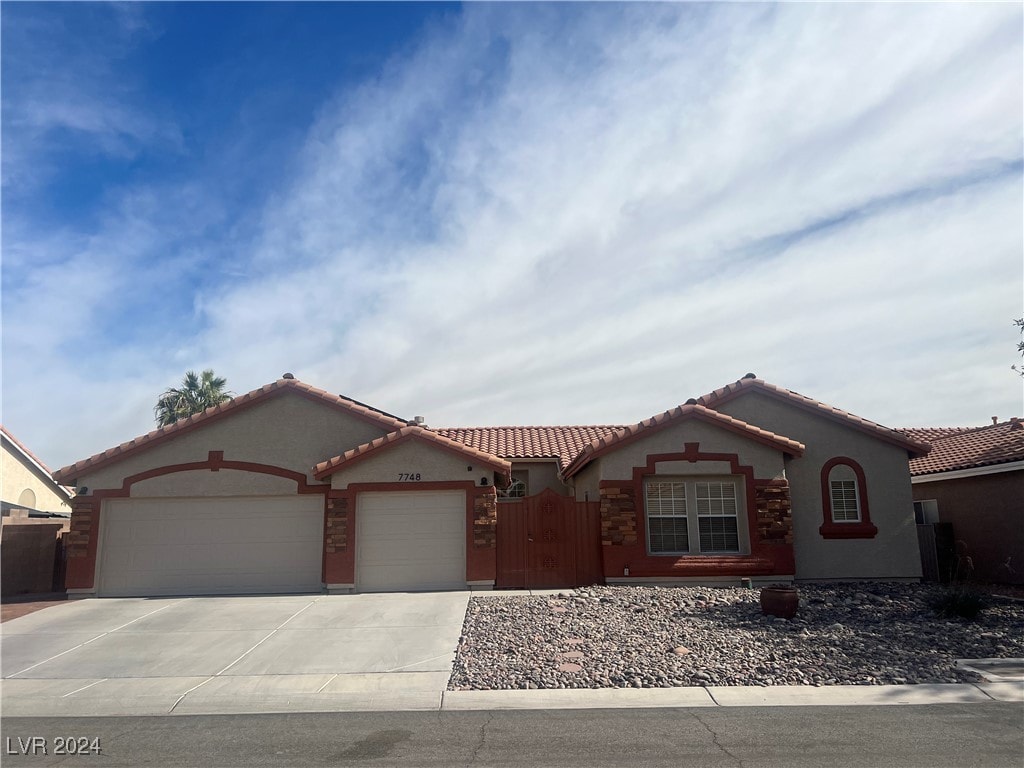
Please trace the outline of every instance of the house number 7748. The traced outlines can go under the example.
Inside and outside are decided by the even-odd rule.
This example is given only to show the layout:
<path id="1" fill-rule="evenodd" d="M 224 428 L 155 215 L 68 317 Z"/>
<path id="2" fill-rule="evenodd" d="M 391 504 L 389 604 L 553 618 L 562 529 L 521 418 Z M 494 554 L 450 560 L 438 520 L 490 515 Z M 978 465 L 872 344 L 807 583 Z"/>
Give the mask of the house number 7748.
<path id="1" fill-rule="evenodd" d="M 399 481 L 421 481 L 421 473 L 400 473 L 398 476 Z"/>

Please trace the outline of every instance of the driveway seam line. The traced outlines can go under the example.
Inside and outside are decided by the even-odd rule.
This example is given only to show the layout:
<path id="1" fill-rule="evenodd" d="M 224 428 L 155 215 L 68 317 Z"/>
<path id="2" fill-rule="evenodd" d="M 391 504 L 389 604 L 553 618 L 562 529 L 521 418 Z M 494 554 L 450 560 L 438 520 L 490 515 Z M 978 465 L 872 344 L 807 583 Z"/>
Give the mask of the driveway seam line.
<path id="1" fill-rule="evenodd" d="M 108 680 L 108 678 L 103 678 L 105 679 L 98 680 L 61 696 L 61 698 L 65 698 L 74 695 L 74 694 L 85 690 Z"/>
<path id="2" fill-rule="evenodd" d="M 168 714 L 172 714 L 175 709 L 187 695 L 215 678 L 212 676 L 182 693 L 168 711 Z"/>
<path id="3" fill-rule="evenodd" d="M 318 694 L 322 692 L 327 686 L 337 678 L 339 673 L 335 673 L 332 677 L 325 682 L 316 692 Z"/>
<path id="4" fill-rule="evenodd" d="M 280 625 L 269 633 L 263 638 L 233 661 L 213 675 L 215 677 L 219 676 L 238 663 L 244 658 L 275 634 L 291 620 L 316 603 L 315 599 L 293 614 Z"/>
<path id="5" fill-rule="evenodd" d="M 173 603 L 159 608 L 111 630 L 106 631 L 75 646 L 62 652 L 7 676 L 9 678 L 13 678 L 23 673 L 42 665 L 104 637 L 120 629 L 133 623 L 179 603 L 184 601 L 180 600 Z"/>
<path id="6" fill-rule="evenodd" d="M 971 685 L 988 697 L 994 701 L 999 701 L 994 697 L 975 683 L 972 683 Z"/>
<path id="7" fill-rule="evenodd" d="M 444 653 L 430 658 L 418 660 L 418 661 L 405 665 L 388 669 L 383 672 L 387 673 L 395 672 L 406 669 L 410 667 L 425 663 L 449 656 L 449 653 Z M 429 671 L 446 671 L 444 670 L 426 670 Z"/>

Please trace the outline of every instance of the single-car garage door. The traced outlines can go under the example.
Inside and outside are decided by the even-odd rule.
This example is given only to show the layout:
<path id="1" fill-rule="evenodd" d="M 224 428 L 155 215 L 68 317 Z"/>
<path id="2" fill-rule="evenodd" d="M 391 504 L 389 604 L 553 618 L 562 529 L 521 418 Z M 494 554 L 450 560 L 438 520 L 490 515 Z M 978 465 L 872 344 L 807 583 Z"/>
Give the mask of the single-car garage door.
<path id="1" fill-rule="evenodd" d="M 400 591 L 466 588 L 466 499 L 463 491 L 433 491 L 427 492 L 363 493 L 358 496 L 357 509 L 356 588 L 360 591 Z"/>
<path id="2" fill-rule="evenodd" d="M 99 550 L 98 594 L 110 596 L 143 595 L 188 595 L 320 591 L 322 587 L 323 496 L 307 496 L 170 499 L 122 499 L 105 501 L 101 517 L 102 532 Z"/>

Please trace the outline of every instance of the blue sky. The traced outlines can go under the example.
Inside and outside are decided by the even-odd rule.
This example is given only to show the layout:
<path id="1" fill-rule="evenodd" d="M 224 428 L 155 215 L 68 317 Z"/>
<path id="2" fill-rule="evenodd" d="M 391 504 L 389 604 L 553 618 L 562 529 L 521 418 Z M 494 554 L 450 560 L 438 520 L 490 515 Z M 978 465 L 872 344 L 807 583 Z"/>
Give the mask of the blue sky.
<path id="1" fill-rule="evenodd" d="M 187 369 L 213 367 L 240 394 L 290 371 L 305 381 L 438 426 L 526 423 L 624 423 L 642 419 L 754 371 L 765 379 L 889 425 L 977 424 L 1022 413 L 1021 380 L 1010 371 L 1017 337 L 1011 320 L 1024 314 L 1024 191 L 1022 10 L 1015 4 L 469 4 L 215 3 L 64 4 L 4 3 L 2 16 L 3 423 L 45 460 L 57 467 L 150 430 L 153 404 Z"/>

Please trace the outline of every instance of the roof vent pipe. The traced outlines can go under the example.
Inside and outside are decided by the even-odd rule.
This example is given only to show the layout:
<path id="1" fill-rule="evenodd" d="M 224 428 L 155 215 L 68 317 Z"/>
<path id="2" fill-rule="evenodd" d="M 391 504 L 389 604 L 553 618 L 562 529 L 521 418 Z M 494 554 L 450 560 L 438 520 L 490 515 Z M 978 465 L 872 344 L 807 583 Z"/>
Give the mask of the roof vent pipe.
<path id="1" fill-rule="evenodd" d="M 424 426 L 425 418 L 422 416 L 414 416 L 414 423 L 419 426 Z"/>
<path id="2" fill-rule="evenodd" d="M 997 416 L 992 416 L 991 418 L 993 426 L 994 425 L 998 424 L 998 418 Z"/>

